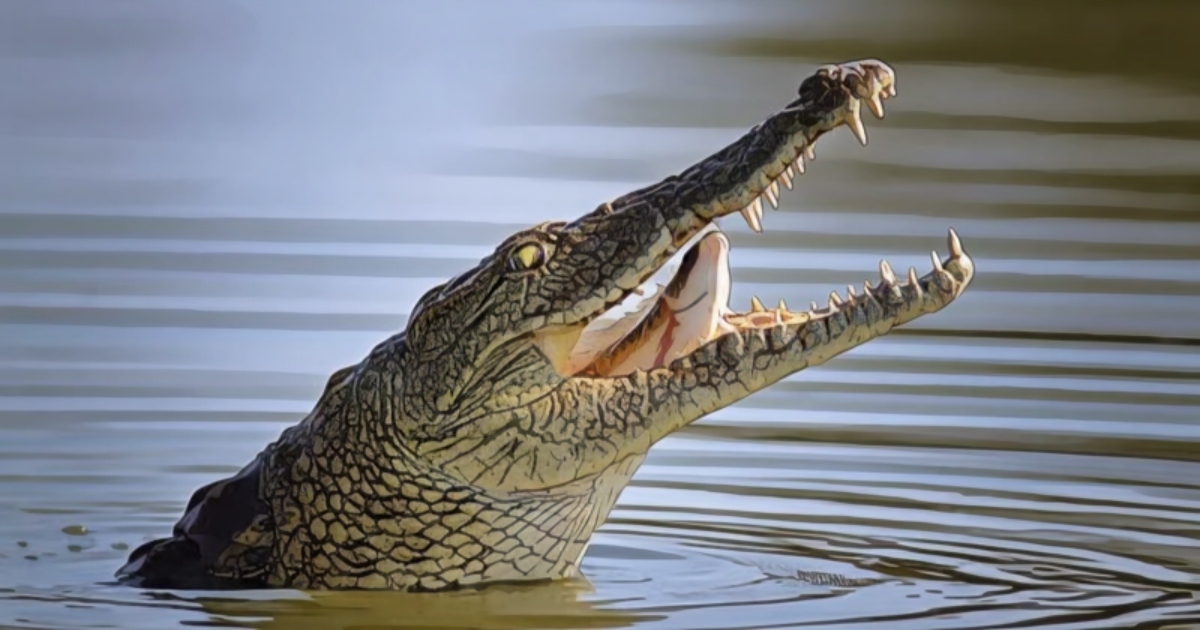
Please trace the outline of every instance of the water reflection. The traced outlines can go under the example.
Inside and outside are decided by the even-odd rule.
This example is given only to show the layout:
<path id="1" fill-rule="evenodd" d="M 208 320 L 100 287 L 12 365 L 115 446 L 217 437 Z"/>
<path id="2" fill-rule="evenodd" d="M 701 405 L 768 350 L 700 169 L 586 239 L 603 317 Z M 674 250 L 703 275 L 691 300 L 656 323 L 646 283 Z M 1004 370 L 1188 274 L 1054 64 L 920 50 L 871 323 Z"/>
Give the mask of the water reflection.
<path id="1" fill-rule="evenodd" d="M 598 2 L 288 3 L 277 1 L 146 4 L 128 0 L 0 2 L 0 81 L 16 88 L 0 93 L 0 447 L 0 624 L 22 627 L 516 627 L 811 628 L 1186 627 L 1200 623 L 1200 353 L 1200 248 L 1200 81 L 1188 64 L 1195 21 L 1186 2 L 863 0 L 831 2 Z M 871 276 L 879 258 L 920 267 L 951 224 L 966 238 L 980 272 L 970 292 L 951 309 L 721 411 L 657 448 L 588 552 L 584 581 L 426 596 L 379 593 L 158 593 L 113 586 L 110 575 L 134 546 L 169 529 L 193 488 L 234 471 L 310 407 L 330 371 L 358 360 L 379 338 L 401 327 L 417 295 L 476 261 L 510 232 L 547 219 L 573 216 L 719 148 L 788 98 L 798 77 L 820 62 L 877 55 L 899 69 L 899 94 L 862 149 L 847 134 L 832 136 L 761 236 L 731 222 L 736 304 L 756 295 L 802 303 Z"/>
<path id="2" fill-rule="evenodd" d="M 663 615 L 647 615 L 600 609 L 578 596 L 589 588 L 586 584 L 569 582 L 532 586 L 499 586 L 495 588 L 429 595 L 370 592 L 339 592 L 277 598 L 208 598 L 195 600 L 210 617 L 213 624 L 268 630 L 278 628 L 352 628 L 375 627 L 402 628 L 474 628 L 484 619 L 491 628 L 626 628 L 639 622 L 663 619 Z"/>

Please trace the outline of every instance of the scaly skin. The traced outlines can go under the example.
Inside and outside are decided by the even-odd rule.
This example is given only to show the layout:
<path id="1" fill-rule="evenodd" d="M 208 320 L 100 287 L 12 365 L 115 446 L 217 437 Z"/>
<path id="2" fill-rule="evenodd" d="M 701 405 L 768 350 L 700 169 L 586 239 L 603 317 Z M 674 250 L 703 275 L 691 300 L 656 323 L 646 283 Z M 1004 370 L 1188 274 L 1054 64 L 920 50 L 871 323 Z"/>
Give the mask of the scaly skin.
<path id="1" fill-rule="evenodd" d="M 404 332 L 381 343 L 360 363 L 335 373 L 313 411 L 234 477 L 197 490 L 172 536 L 137 548 L 119 574 L 129 582 L 155 587 L 287 586 L 301 588 L 430 590 L 501 581 L 563 578 L 576 572 L 593 531 L 602 523 L 652 445 L 684 426 L 806 367 L 814 366 L 925 314 L 939 311 L 963 292 L 973 276 L 973 264 L 951 231 L 951 257 L 921 278 L 898 280 L 884 262 L 880 284 L 801 314 L 754 304 L 749 313 L 727 313 L 720 333 L 664 364 L 620 374 L 605 374 L 602 360 L 583 370 L 565 360 L 585 326 L 629 295 L 713 220 L 741 210 L 754 229 L 761 229 L 761 195 L 774 203 L 780 179 L 789 186 L 819 136 L 846 123 L 865 144 L 859 112 L 861 102 L 882 116 L 881 99 L 895 94 L 892 70 L 876 60 L 824 66 L 802 83 L 798 98 L 721 151 L 663 182 L 624 195 L 569 223 L 546 223 L 508 238 L 475 268 L 421 297 Z"/>

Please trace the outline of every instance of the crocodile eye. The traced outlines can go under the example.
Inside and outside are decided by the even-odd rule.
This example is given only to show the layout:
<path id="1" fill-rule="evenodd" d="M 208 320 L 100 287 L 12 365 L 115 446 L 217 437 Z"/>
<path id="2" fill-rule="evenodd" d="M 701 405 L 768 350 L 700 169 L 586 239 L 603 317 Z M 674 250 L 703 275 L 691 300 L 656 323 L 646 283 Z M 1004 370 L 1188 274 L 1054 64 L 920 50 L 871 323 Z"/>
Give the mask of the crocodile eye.
<path id="1" fill-rule="evenodd" d="M 516 249 L 510 256 L 508 264 L 510 270 L 519 272 L 533 270 L 543 265 L 546 261 L 547 255 L 545 250 L 541 244 L 535 243 L 528 243 Z"/>

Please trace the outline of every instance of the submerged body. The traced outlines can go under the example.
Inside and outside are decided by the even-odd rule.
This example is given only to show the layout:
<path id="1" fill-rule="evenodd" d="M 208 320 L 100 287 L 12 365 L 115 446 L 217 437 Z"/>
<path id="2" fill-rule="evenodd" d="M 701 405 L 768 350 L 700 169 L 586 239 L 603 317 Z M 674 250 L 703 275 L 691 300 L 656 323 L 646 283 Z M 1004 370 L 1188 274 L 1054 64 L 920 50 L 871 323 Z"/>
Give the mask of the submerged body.
<path id="1" fill-rule="evenodd" d="M 663 182 L 622 196 L 571 222 L 546 223 L 511 236 L 474 268 L 421 297 L 404 331 L 378 345 L 362 362 L 334 374 L 313 410 L 236 475 L 196 491 L 171 536 L 136 548 L 118 574 L 128 582 L 153 587 L 269 586 L 430 590 L 501 581 L 554 579 L 574 574 L 589 542 L 653 444 L 699 418 L 950 303 L 966 289 L 974 266 L 951 231 L 950 257 L 919 278 L 913 269 L 903 281 L 881 262 L 881 281 L 802 312 L 766 308 L 755 299 L 747 313 L 730 310 L 729 242 L 712 221 L 740 211 L 755 231 L 762 230 L 762 198 L 776 204 L 780 181 L 790 189 L 821 135 L 846 124 L 865 145 L 861 104 L 882 117 L 882 100 L 895 94 L 894 74 L 879 61 L 824 66 L 800 85 L 799 98 L 721 151 Z M 615 314 L 621 303 L 685 247 L 686 253 L 674 278 L 624 316 Z"/>

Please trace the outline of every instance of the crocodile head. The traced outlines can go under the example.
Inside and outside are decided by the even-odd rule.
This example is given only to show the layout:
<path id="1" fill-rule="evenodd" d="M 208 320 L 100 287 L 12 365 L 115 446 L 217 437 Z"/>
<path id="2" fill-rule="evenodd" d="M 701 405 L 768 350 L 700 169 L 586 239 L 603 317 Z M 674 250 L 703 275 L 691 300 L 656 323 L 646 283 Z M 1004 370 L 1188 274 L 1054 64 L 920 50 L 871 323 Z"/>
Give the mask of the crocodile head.
<path id="1" fill-rule="evenodd" d="M 931 271 L 899 278 L 884 261 L 879 281 L 804 311 L 764 307 L 756 298 L 747 312 L 730 309 L 729 242 L 713 222 L 739 212 L 754 230 L 762 231 L 764 199 L 772 205 L 805 169 L 820 136 L 845 125 L 866 145 L 861 105 L 882 117 L 882 101 L 896 93 L 893 71 L 878 60 L 824 66 L 800 84 L 798 98 L 720 151 L 660 183 L 626 194 L 572 221 L 544 223 L 509 237 L 475 267 L 421 297 L 404 332 L 378 345 L 361 363 L 335 373 L 312 412 L 235 476 L 198 490 L 171 537 L 137 548 L 120 574 L 146 584 L 179 587 L 195 577 L 313 588 L 434 589 L 499 581 L 564 577 L 574 573 L 593 534 L 654 443 L 705 415 L 951 303 L 971 282 L 974 266 L 951 230 L 947 260 L 934 255 Z M 636 291 L 675 258 L 681 263 L 666 285 L 646 297 Z"/>
<path id="2" fill-rule="evenodd" d="M 788 189 L 812 158 L 818 137 L 844 124 L 866 145 L 860 105 L 883 117 L 883 100 L 896 94 L 893 71 L 877 60 L 822 67 L 800 85 L 798 98 L 721 152 L 658 184 L 628 194 L 570 222 L 548 222 L 509 237 L 474 268 L 426 294 L 416 306 L 405 335 L 416 379 L 406 374 L 410 445 L 432 466 L 495 492 L 532 491 L 590 479 L 625 459 L 641 457 L 653 443 L 701 416 L 729 405 L 801 369 L 821 363 L 921 315 L 941 309 L 966 289 L 974 269 L 952 231 L 949 258 L 919 278 L 914 269 L 902 280 L 882 261 L 880 282 L 842 296 L 832 293 L 826 306 L 795 312 L 783 304 L 768 310 L 756 298 L 745 313 L 730 309 L 729 243 L 713 221 L 740 212 L 753 230 L 762 231 L 763 201 L 776 205 L 781 183 Z M 679 269 L 666 285 L 641 300 L 635 292 L 682 250 Z"/>

